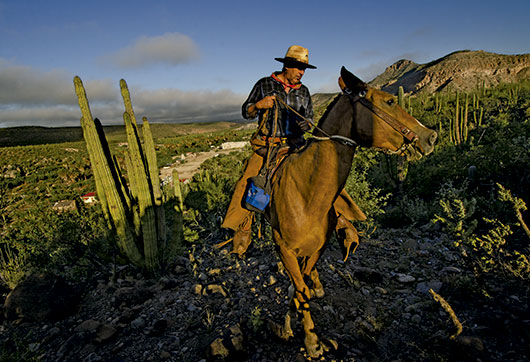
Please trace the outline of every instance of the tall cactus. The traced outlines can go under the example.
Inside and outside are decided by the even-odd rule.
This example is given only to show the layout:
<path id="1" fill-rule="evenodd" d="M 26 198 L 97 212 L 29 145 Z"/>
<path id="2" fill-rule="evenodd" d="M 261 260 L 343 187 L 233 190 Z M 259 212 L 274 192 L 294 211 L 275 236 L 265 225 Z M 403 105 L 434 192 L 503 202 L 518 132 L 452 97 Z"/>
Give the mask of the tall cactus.
<path id="1" fill-rule="evenodd" d="M 137 123 L 134 111 L 132 105 L 132 103 L 129 90 L 125 80 L 124 79 L 120 79 L 120 88 L 125 107 L 125 111 L 130 115 L 132 123 L 137 127 Z"/>
<path id="2" fill-rule="evenodd" d="M 465 106 L 463 112 L 464 112 L 463 115 L 462 119 L 463 127 L 462 126 L 463 138 L 464 142 L 467 142 L 468 138 L 468 131 L 469 127 L 468 120 L 468 113 L 469 109 L 468 104 L 468 95 L 466 92 L 465 102 Z"/>
<path id="3" fill-rule="evenodd" d="M 396 175 L 398 182 L 398 187 L 401 189 L 403 183 L 406 178 L 408 171 L 408 163 L 404 157 L 394 157 L 396 165 Z M 404 91 L 403 87 L 401 85 L 398 89 L 398 105 L 405 109 Z M 411 109 L 410 102 L 410 97 L 408 97 L 409 103 L 409 108 L 408 112 L 410 113 Z"/>
<path id="4" fill-rule="evenodd" d="M 405 109 L 404 94 L 404 88 L 401 86 L 399 86 L 398 91 L 398 105 Z"/>
<path id="5" fill-rule="evenodd" d="M 450 140 L 453 144 L 457 145 L 468 142 L 469 130 L 477 126 L 476 122 L 477 122 L 476 110 L 473 109 L 473 115 L 475 123 L 471 124 L 470 125 L 469 118 L 470 107 L 469 102 L 469 96 L 466 92 L 463 106 L 460 105 L 460 96 L 458 92 L 456 93 L 454 118 L 449 118 L 450 124 L 449 126 L 450 130 Z M 478 103 L 477 99 L 474 95 L 473 100 L 473 107 L 474 109 Z"/>
<path id="6" fill-rule="evenodd" d="M 117 163 L 111 154 L 99 120 L 92 118 L 85 91 L 80 78 L 76 76 L 74 82 L 76 91 L 83 116 L 81 120 L 85 140 L 95 178 L 97 194 L 106 217 L 111 227 L 116 230 L 118 247 L 123 254 L 134 264 L 150 271 L 158 270 L 160 255 L 158 247 L 165 244 L 165 223 L 159 177 L 154 145 L 148 121 L 144 117 L 144 143 L 143 147 L 140 139 L 128 88 L 124 80 L 119 81 L 126 110 L 123 115 L 128 141 L 128 153 L 125 157 L 129 182 L 128 188 L 125 182 Z M 143 246 L 143 250 L 139 249 L 137 245 Z"/>
<path id="7" fill-rule="evenodd" d="M 176 200 L 175 209 L 176 212 L 175 217 L 175 234 L 174 241 L 171 247 L 172 250 L 179 244 L 183 241 L 184 237 L 183 230 L 183 212 L 184 208 L 182 194 L 179 177 L 177 170 L 173 170 L 172 176 L 174 188 L 175 202 Z"/>
<path id="8" fill-rule="evenodd" d="M 149 177 L 147 173 L 139 137 L 136 125 L 134 125 L 128 112 L 124 112 L 123 117 L 126 129 L 132 168 L 133 173 L 132 177 L 135 178 L 134 184 L 138 187 L 137 198 L 143 241 L 146 268 L 150 270 L 156 269 L 158 262 L 158 241 L 154 208 L 154 204 Z"/>
<path id="9" fill-rule="evenodd" d="M 157 229 L 158 227 L 158 241 L 160 246 L 166 245 L 166 235 L 165 212 L 163 206 L 163 196 L 161 190 L 159 172 L 157 162 L 154 142 L 149 121 L 146 117 L 142 117 L 143 124 L 142 128 L 144 141 L 145 159 L 149 173 L 150 179 L 152 185 L 154 206 L 155 208 L 156 218 L 158 222 Z"/>
<path id="10" fill-rule="evenodd" d="M 459 99 L 459 95 L 457 91 L 456 98 L 455 112 L 454 129 L 454 136 L 455 144 L 457 145 L 461 143 L 460 122 L 460 112 Z"/>
<path id="11" fill-rule="evenodd" d="M 74 80 L 75 89 L 82 114 L 81 123 L 86 144 L 95 179 L 97 194 L 102 206 L 105 215 L 110 224 L 115 228 L 118 239 L 118 246 L 123 253 L 128 257 L 131 262 L 137 265 L 141 265 L 143 258 L 135 243 L 135 235 L 134 230 L 130 225 L 126 198 L 121 183 L 116 174 L 117 169 L 112 158 L 103 150 L 109 148 L 104 138 L 100 137 L 101 133 L 97 130 L 102 127 L 98 119 L 93 120 L 84 87 L 80 78 L 76 76 Z"/>

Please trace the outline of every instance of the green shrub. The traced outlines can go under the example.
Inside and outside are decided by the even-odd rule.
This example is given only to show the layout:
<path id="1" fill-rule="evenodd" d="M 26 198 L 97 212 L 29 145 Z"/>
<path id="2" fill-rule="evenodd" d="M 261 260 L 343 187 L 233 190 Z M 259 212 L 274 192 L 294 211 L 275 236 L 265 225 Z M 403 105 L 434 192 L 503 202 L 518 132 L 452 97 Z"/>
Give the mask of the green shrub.
<path id="1" fill-rule="evenodd" d="M 183 193 L 185 209 L 184 218 L 185 216 L 184 230 L 187 241 L 196 241 L 200 238 L 213 237 L 219 237 L 222 232 L 220 225 L 232 196 L 235 184 L 241 175 L 243 167 L 251 152 L 249 148 L 246 152 L 233 152 L 228 155 L 221 155 L 208 160 L 204 162 L 199 173 L 195 174 Z"/>
<path id="2" fill-rule="evenodd" d="M 465 198 L 465 188 L 455 188 L 450 184 L 443 187 L 438 194 L 441 212 L 435 216 L 433 222 L 441 222 L 453 240 L 453 246 L 460 250 L 462 256 L 469 266 L 478 275 L 485 273 L 501 271 L 511 277 L 526 279 L 530 277 L 530 254 L 527 246 L 519 250 L 511 237 L 513 233 L 509 220 L 505 221 L 484 217 L 480 220 L 483 226 L 478 229 L 479 221 L 475 216 L 476 200 Z M 507 190 L 500 186 L 498 198 L 502 201 L 514 202 L 514 199 L 507 200 Z M 520 202 L 517 206 L 521 208 Z"/>
<path id="3" fill-rule="evenodd" d="M 0 244 L 0 279 L 12 289 L 27 272 L 34 270 L 51 270 L 70 279 L 79 280 L 89 274 L 91 269 L 95 267 L 87 258 L 93 259 L 109 258 L 112 254 L 107 238 L 106 222 L 97 211 L 97 207 L 85 207 L 81 205 L 77 211 L 64 212 L 60 213 L 50 208 L 38 208 L 28 211 L 23 217 L 19 217 L 6 228 L 5 236 Z"/>
<path id="4" fill-rule="evenodd" d="M 431 204 L 420 198 L 405 195 L 399 199 L 391 206 L 387 207 L 385 214 L 381 216 L 381 220 L 384 224 L 399 227 L 411 228 L 423 225 L 430 222 L 430 221 L 434 216 L 434 211 Z"/>
<path id="5" fill-rule="evenodd" d="M 385 212 L 384 209 L 386 202 L 390 195 L 388 194 L 383 194 L 381 189 L 372 186 L 372 185 L 367 177 L 368 171 L 377 161 L 376 153 L 372 150 L 360 150 L 354 158 L 351 170 L 345 186 L 346 190 L 367 216 L 367 220 L 358 225 L 361 231 L 373 230 L 377 225 L 377 218 Z"/>

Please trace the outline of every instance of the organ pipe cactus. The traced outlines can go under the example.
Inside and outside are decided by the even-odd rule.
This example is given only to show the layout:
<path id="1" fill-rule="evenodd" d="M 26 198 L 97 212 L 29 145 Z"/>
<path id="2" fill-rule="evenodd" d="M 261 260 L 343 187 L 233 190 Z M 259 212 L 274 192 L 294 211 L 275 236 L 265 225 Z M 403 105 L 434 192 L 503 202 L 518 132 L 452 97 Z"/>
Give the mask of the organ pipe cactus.
<path id="1" fill-rule="evenodd" d="M 132 263 L 149 271 L 156 271 L 160 265 L 160 247 L 166 244 L 165 220 L 154 144 L 148 120 L 143 118 L 143 145 L 140 139 L 128 88 L 124 80 L 119 81 L 125 106 L 123 117 L 126 129 L 128 142 L 128 152 L 125 156 L 129 185 L 126 184 L 116 161 L 111 155 L 108 144 L 103 133 L 103 129 L 98 119 L 93 119 L 84 87 L 80 78 L 76 76 L 74 80 L 75 89 L 82 114 L 81 123 L 86 144 L 95 179 L 97 195 L 108 223 L 116 231 L 118 248 Z"/>
<path id="2" fill-rule="evenodd" d="M 398 105 L 405 109 L 404 92 L 404 88 L 401 86 L 399 86 L 398 91 Z"/>
<path id="3" fill-rule="evenodd" d="M 457 145 L 461 143 L 461 135 L 460 128 L 461 130 L 460 123 L 460 119 L 459 114 L 460 116 L 459 96 L 459 95 L 457 91 L 456 98 L 455 113 L 454 128 L 453 133 L 454 131 L 454 136 L 455 144 Z"/>
<path id="4" fill-rule="evenodd" d="M 132 103 L 129 90 L 127 85 L 124 79 L 120 79 L 120 88 L 122 96 L 124 102 L 125 110 L 130 115 L 132 123 L 133 123 L 136 127 L 137 123 L 134 111 L 132 105 Z"/>
<path id="5" fill-rule="evenodd" d="M 406 178 L 408 170 L 408 163 L 404 157 L 398 157 L 394 156 L 396 164 L 396 171 L 397 171 L 396 175 L 398 182 L 398 187 L 401 189 L 403 183 Z M 398 103 L 404 110 L 405 108 L 404 90 L 402 86 L 399 86 L 398 91 Z M 408 112 L 410 113 L 411 109 L 410 104 L 410 97 L 408 97 L 409 103 L 409 108 Z"/>
<path id="6" fill-rule="evenodd" d="M 174 247 L 182 242 L 184 238 L 183 229 L 183 213 L 184 207 L 182 194 L 179 177 L 177 170 L 173 170 L 172 176 L 174 188 L 175 202 L 176 200 L 175 207 L 176 212 L 175 217 L 175 240 Z"/>
<path id="7" fill-rule="evenodd" d="M 138 188 L 136 193 L 137 197 L 139 217 L 141 228 L 144 249 L 145 265 L 149 270 L 156 269 L 158 261 L 158 252 L 156 222 L 155 218 L 153 194 L 151 191 L 150 179 L 148 176 L 137 129 L 128 112 L 124 112 L 123 117 L 126 127 L 129 151 L 131 161 L 132 169 L 127 172 L 132 173 L 128 176 L 135 179 L 134 184 Z"/>
<path id="8" fill-rule="evenodd" d="M 142 128 L 143 132 L 145 157 L 148 167 L 148 172 L 152 186 L 154 206 L 155 208 L 156 218 L 158 221 L 158 241 L 159 245 L 165 245 L 166 241 L 165 234 L 166 236 L 166 228 L 164 208 L 162 207 L 163 203 L 163 196 L 161 191 L 161 187 L 154 142 L 148 118 L 144 117 L 142 118 L 143 126 Z"/>

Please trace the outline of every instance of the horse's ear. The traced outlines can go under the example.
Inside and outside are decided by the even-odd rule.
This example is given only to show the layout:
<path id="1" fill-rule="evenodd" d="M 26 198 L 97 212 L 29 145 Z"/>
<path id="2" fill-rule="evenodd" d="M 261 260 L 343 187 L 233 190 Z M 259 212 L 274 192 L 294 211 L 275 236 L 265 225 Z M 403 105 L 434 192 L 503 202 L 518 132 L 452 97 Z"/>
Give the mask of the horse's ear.
<path id="1" fill-rule="evenodd" d="M 355 93 L 359 93 L 367 90 L 367 84 L 365 83 L 353 74 L 350 72 L 343 66 L 341 69 L 341 76 L 344 82 L 348 89 Z"/>

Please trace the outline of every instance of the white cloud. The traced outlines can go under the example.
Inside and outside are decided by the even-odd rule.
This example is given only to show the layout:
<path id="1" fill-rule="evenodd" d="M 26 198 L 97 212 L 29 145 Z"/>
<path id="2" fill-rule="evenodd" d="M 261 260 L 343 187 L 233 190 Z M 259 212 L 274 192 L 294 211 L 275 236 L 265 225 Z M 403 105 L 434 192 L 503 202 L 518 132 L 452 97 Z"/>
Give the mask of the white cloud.
<path id="1" fill-rule="evenodd" d="M 133 101 L 137 118 L 145 116 L 151 121 L 160 122 L 175 122 L 206 121 L 237 120 L 241 119 L 241 105 L 244 101 L 244 97 L 227 90 L 223 90 L 214 92 L 208 91 L 194 91 L 186 92 L 176 89 L 163 89 L 154 91 L 139 91 L 134 96 Z"/>
<path id="2" fill-rule="evenodd" d="M 16 65 L 0 58 L 0 127 L 8 127 L 28 125 L 53 126 L 79 126 L 81 114 L 74 91 L 73 76 L 64 71 L 52 71 L 46 72 L 22 65 Z M 241 106 L 245 97 L 228 90 L 214 91 L 195 91 L 187 92 L 176 89 L 144 90 L 140 88 L 130 87 L 132 101 L 138 120 L 145 116 L 152 122 L 179 122 L 241 120 Z M 85 87 L 93 116 L 99 118 L 103 124 L 123 124 L 123 116 L 124 107 L 118 86 L 119 80 L 112 81 L 105 79 L 83 82 Z"/>
<path id="3" fill-rule="evenodd" d="M 104 57 L 103 59 L 121 67 L 128 68 L 138 68 L 146 65 L 161 64 L 177 65 L 190 62 L 199 58 L 199 53 L 198 48 L 192 39 L 185 35 L 178 33 L 167 33 L 163 35 L 151 37 L 142 36 L 133 45 L 123 48 L 114 53 Z"/>
<path id="4" fill-rule="evenodd" d="M 73 77 L 68 72 L 61 70 L 41 71 L 28 66 L 13 64 L 0 57 L 0 108 L 9 106 L 28 107 L 47 105 L 77 105 L 73 82 Z M 94 100 L 101 101 L 111 101 L 117 98 L 109 80 L 99 80 L 98 81 L 88 82 L 92 91 L 90 95 Z"/>

